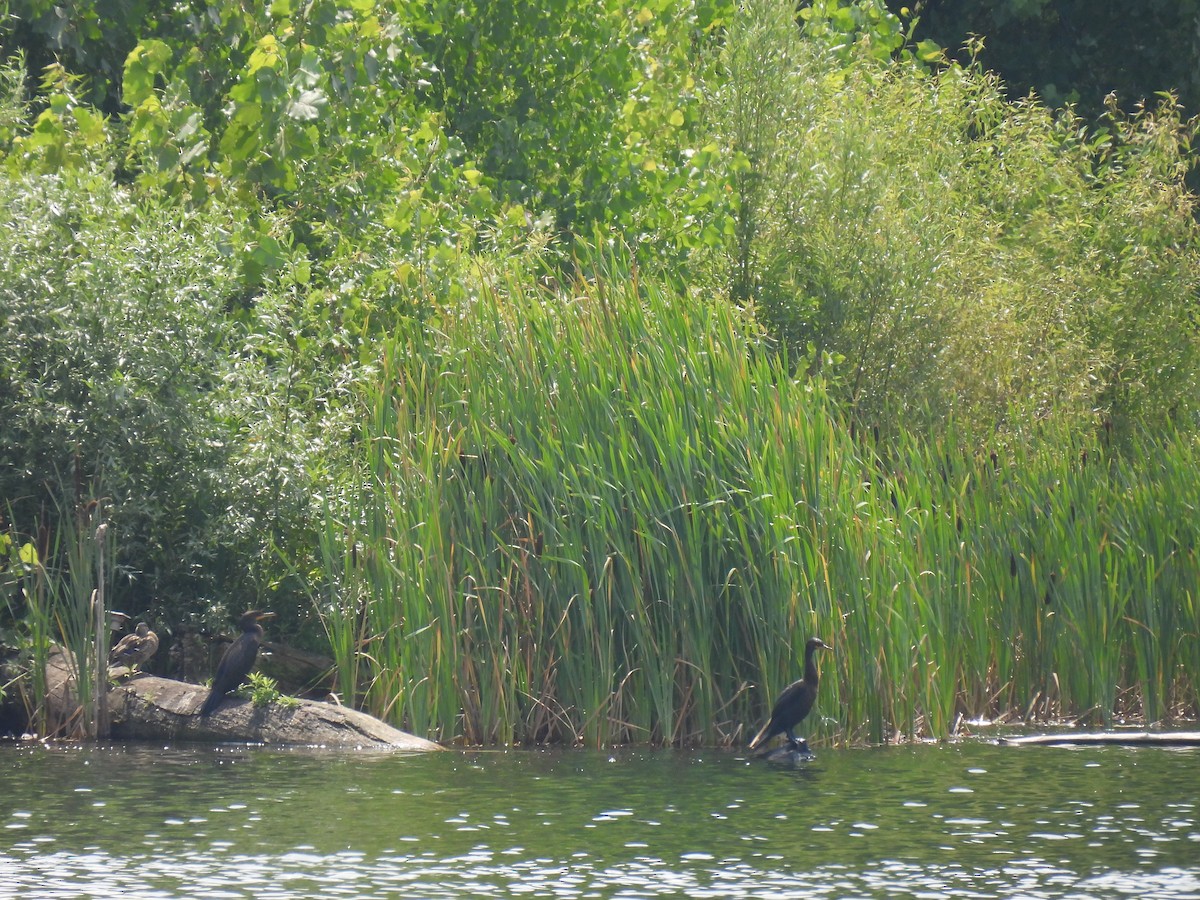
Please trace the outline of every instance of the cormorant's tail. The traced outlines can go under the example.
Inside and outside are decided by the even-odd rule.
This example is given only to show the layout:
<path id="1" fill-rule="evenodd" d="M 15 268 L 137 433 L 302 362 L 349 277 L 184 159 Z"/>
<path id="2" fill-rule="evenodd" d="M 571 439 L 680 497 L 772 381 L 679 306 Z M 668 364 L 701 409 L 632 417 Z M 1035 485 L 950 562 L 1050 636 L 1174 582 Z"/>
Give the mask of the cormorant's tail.
<path id="1" fill-rule="evenodd" d="M 225 696 L 215 690 L 210 690 L 209 694 L 200 710 L 200 716 L 204 718 L 210 715 L 219 706 L 221 701 Z"/>
<path id="2" fill-rule="evenodd" d="M 774 735 L 771 730 L 772 721 L 768 721 L 751 741 L 747 748 L 752 751 L 757 749 Z"/>

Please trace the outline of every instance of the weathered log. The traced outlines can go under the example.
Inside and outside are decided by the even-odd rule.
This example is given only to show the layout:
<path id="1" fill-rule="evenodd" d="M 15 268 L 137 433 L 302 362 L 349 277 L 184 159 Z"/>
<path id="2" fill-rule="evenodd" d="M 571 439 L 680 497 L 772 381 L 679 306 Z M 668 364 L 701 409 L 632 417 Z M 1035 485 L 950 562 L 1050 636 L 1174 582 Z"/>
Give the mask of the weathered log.
<path id="1" fill-rule="evenodd" d="M 338 748 L 389 749 L 412 751 L 441 750 L 438 744 L 401 731 L 365 713 L 332 704 L 298 699 L 257 707 L 249 700 L 231 696 L 207 718 L 201 718 L 198 713 L 209 691 L 202 686 L 146 674 L 124 676 L 121 668 L 114 669 L 119 681 L 109 689 L 108 700 L 112 738 L 181 741 L 218 741 L 317 746 Z M 62 650 L 53 652 L 47 665 L 48 699 L 52 713 L 66 719 L 73 712 L 74 696 L 70 667 Z"/>
<path id="2" fill-rule="evenodd" d="M 1122 745 L 1181 746 L 1200 746 L 1200 732 L 1072 732 L 1053 734 L 1004 737 L 999 738 L 999 743 L 1009 745 Z"/>

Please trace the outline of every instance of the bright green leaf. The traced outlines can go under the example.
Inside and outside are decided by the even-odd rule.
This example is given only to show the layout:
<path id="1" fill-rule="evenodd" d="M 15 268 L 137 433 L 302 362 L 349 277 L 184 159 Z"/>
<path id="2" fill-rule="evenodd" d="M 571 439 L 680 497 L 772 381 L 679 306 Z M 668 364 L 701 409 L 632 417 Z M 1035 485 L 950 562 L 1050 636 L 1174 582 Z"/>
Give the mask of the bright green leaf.
<path id="1" fill-rule="evenodd" d="M 153 93 L 155 77 L 163 72 L 172 55 L 169 47 L 166 43 L 156 40 L 146 40 L 137 45 L 128 55 L 125 62 L 123 82 L 123 102 L 132 107 L 137 107 Z"/>
<path id="2" fill-rule="evenodd" d="M 941 46 L 931 40 L 926 39 L 917 43 L 916 48 L 916 54 L 918 58 L 924 62 L 931 63 L 938 63 L 945 59 L 944 52 Z"/>
<path id="3" fill-rule="evenodd" d="M 301 121 L 312 121 L 319 118 L 321 109 L 328 103 L 324 93 L 319 90 L 305 90 L 288 106 L 287 113 L 289 117 Z"/>
<path id="4" fill-rule="evenodd" d="M 72 111 L 72 115 L 75 120 L 80 133 L 86 143 L 91 146 L 98 146 L 106 142 L 107 138 L 104 123 L 104 118 L 85 107 L 75 107 Z"/>
<path id="5" fill-rule="evenodd" d="M 274 35 L 268 34 L 259 40 L 256 49 L 252 52 L 246 68 L 248 73 L 255 73 L 259 68 L 268 67 L 273 68 L 278 65 L 280 57 L 278 42 Z"/>

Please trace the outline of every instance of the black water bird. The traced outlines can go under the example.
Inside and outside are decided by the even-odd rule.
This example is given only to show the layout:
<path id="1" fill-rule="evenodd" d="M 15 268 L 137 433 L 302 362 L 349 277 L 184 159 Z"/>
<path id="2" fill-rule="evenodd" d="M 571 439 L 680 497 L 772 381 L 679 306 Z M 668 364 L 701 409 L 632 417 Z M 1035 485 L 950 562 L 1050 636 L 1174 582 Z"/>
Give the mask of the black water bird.
<path id="1" fill-rule="evenodd" d="M 809 713 L 816 699 L 819 677 L 815 657 L 816 649 L 830 649 L 820 638 L 812 637 L 807 642 L 805 648 L 804 676 L 786 687 L 775 702 L 769 720 L 749 744 L 749 750 L 756 750 L 777 735 L 782 733 L 786 734 L 793 748 L 800 748 L 803 742 L 795 736 L 794 729 Z"/>
<path id="2" fill-rule="evenodd" d="M 244 613 L 239 620 L 240 635 L 225 651 L 219 663 L 213 679 L 211 690 L 200 711 L 201 717 L 206 717 L 218 708 L 226 695 L 241 685 L 246 679 L 256 660 L 264 632 L 260 622 L 275 615 L 271 612 L 251 610 Z"/>
<path id="3" fill-rule="evenodd" d="M 139 622 L 134 632 L 125 636 L 111 649 L 109 661 L 111 665 L 127 667 L 131 670 L 152 658 L 159 648 L 159 640 L 157 636 L 148 626 L 145 622 Z"/>

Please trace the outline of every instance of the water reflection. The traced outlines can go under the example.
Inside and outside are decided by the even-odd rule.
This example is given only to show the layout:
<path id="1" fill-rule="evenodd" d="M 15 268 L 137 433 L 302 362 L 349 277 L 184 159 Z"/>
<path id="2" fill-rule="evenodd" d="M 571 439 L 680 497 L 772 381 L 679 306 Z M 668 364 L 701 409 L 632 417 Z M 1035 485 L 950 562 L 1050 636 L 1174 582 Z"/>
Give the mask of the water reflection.
<path id="1" fill-rule="evenodd" d="M 428 897 L 494 896 L 633 897 L 680 895 L 695 897 L 1200 897 L 1200 828 L 1193 789 L 1200 754 L 1188 750 L 1019 748 L 974 744 L 822 753 L 801 769 L 776 769 L 729 754 L 532 752 L 417 755 L 337 754 L 238 748 L 137 747 L 58 749 L 0 747 L 0 897 Z"/>

